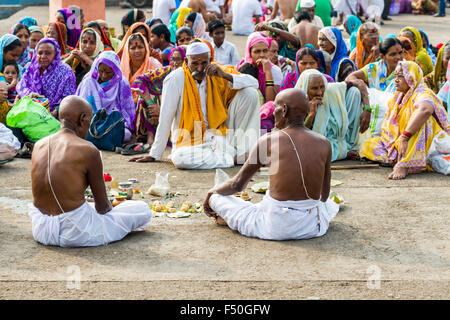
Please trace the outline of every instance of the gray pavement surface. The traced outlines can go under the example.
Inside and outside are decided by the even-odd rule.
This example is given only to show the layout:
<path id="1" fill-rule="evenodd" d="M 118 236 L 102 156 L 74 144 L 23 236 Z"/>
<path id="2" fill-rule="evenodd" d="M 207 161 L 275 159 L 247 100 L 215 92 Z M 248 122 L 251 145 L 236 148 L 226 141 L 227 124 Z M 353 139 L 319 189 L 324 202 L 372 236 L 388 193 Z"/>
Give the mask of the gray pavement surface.
<path id="1" fill-rule="evenodd" d="M 93 248 L 61 248 L 39 245 L 32 237 L 30 220 L 27 215 L 27 204 L 31 201 L 30 160 L 17 159 L 0 167 L 0 299 L 271 299 L 448 299 L 450 274 L 449 198 L 450 178 L 436 173 L 413 174 L 403 181 L 388 181 L 389 168 L 342 170 L 332 171 L 332 179 L 343 182 L 332 189 L 342 195 L 345 201 L 325 236 L 311 240 L 277 242 L 246 238 L 224 227 L 217 226 L 206 215 L 195 215 L 184 219 L 155 218 L 147 231 L 131 234 L 121 241 L 105 246 Z M 168 171 L 171 191 L 181 193 L 172 200 L 180 203 L 185 200 L 202 201 L 214 181 L 214 170 L 196 171 L 176 170 L 168 160 L 151 164 L 134 164 L 127 162 L 127 157 L 103 151 L 104 169 L 119 181 L 138 177 L 141 190 L 146 191 L 154 181 L 156 171 Z M 447 40 L 449 33 L 440 35 L 437 17 L 395 16 L 394 21 L 383 27 L 383 34 L 397 31 L 403 26 L 415 24 L 427 31 L 434 42 Z M 33 14 L 41 24 L 48 20 L 48 14 L 43 7 L 30 7 L 17 14 L 15 18 Z M 126 10 L 116 8 L 108 8 L 107 18 L 114 26 Z M 75 270 L 79 270 L 81 282 L 79 289 L 72 289 Z M 246 38 L 228 35 L 231 40 L 239 44 L 242 53 Z M 267 180 L 267 176 L 259 172 L 248 186 Z M 1 22 L 1 32 L 12 24 L 14 17 Z M 263 197 L 248 190 L 254 203 Z M 224 170 L 230 175 L 236 174 L 240 167 Z M 145 201 L 151 202 L 157 198 L 145 195 Z M 439 20 L 448 23 L 448 18 Z M 346 161 L 336 164 L 350 164 Z"/>

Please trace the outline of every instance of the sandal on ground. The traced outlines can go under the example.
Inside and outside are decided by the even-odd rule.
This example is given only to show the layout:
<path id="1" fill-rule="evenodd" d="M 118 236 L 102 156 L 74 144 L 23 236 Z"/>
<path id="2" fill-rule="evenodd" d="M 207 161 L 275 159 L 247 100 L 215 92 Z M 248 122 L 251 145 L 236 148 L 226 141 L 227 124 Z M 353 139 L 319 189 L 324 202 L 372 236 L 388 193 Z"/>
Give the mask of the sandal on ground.
<path id="1" fill-rule="evenodd" d="M 143 144 L 145 145 L 140 144 L 136 144 L 133 146 L 132 144 L 128 149 L 128 145 L 121 153 L 123 155 L 131 155 L 142 154 L 148 152 L 150 149 L 150 145 L 148 144 Z"/>
<path id="2" fill-rule="evenodd" d="M 16 156 L 18 158 L 22 158 L 29 159 L 31 158 L 34 145 L 33 144 L 29 142 L 25 142 L 21 150 L 20 149 Z"/>

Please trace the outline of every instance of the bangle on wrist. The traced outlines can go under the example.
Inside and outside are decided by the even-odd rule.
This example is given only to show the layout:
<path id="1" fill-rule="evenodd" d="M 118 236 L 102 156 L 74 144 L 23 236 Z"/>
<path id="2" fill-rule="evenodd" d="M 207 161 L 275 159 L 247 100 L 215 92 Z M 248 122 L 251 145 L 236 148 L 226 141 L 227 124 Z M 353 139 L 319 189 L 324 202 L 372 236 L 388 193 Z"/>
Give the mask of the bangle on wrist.
<path id="1" fill-rule="evenodd" d="M 364 112 L 365 111 L 367 111 L 371 112 L 372 110 L 370 106 L 366 105 L 363 107 Z"/>
<path id="2" fill-rule="evenodd" d="M 412 136 L 412 134 L 405 130 L 404 130 L 401 135 L 404 136 L 408 141 Z"/>

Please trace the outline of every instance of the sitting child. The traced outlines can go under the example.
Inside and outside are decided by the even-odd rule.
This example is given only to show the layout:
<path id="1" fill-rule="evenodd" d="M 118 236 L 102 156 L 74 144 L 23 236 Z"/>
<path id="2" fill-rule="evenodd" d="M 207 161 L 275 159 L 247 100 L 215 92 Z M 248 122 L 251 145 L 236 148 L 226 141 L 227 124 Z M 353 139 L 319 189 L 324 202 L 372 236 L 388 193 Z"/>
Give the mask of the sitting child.
<path id="1" fill-rule="evenodd" d="M 18 82 L 19 74 L 19 68 L 16 62 L 7 62 L 3 65 L 2 72 L 7 82 L 8 96 L 7 100 L 9 104 L 9 105 L 13 105 L 15 101 L 17 95 L 16 86 Z"/>

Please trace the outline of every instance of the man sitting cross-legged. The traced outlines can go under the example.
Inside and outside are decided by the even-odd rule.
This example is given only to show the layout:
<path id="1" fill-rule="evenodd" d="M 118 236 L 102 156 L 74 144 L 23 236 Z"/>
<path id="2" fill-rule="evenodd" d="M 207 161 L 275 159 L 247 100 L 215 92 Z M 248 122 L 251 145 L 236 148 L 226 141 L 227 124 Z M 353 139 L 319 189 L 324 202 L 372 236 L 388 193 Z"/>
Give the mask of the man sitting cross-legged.
<path id="1" fill-rule="evenodd" d="M 119 240 L 133 230 L 143 229 L 150 224 L 152 214 L 147 204 L 141 201 L 127 201 L 113 208 L 107 197 L 103 176 L 103 169 L 101 155 L 95 146 L 84 139 L 88 131 L 92 116 L 92 108 L 86 100 L 76 96 L 68 96 L 62 100 L 59 110 L 59 115 L 61 123 L 61 130 L 39 141 L 35 144 L 32 156 L 31 176 L 33 199 L 33 204 L 29 204 L 29 215 L 32 221 L 32 230 L 35 240 L 43 244 L 68 247 L 96 246 Z M 85 201 L 85 191 L 89 185 L 95 198 L 95 207 Z"/>
<path id="2" fill-rule="evenodd" d="M 239 74 L 234 67 L 223 67 L 215 63 L 211 63 L 211 53 L 209 48 L 204 42 L 193 42 L 187 49 L 186 55 L 187 59 L 182 67 L 169 74 L 164 80 L 159 121 L 153 145 L 148 156 L 135 157 L 129 161 L 150 162 L 161 159 L 170 135 L 172 143 L 172 150 L 171 159 L 176 168 L 191 169 L 208 169 L 234 166 L 238 162 L 243 163 L 248 153 L 258 140 L 260 129 L 259 97 L 257 92 L 258 82 L 253 76 L 245 74 Z"/>
<path id="3" fill-rule="evenodd" d="M 324 137 L 310 130 L 304 126 L 304 120 L 308 110 L 308 98 L 300 89 L 288 89 L 278 94 L 274 102 L 275 108 L 274 114 L 276 130 L 260 138 L 257 145 L 252 151 L 249 158 L 236 176 L 223 184 L 210 190 L 204 203 L 205 213 L 211 217 L 216 217 L 216 223 L 224 224 L 246 236 L 272 240 L 303 239 L 322 236 L 326 233 L 330 221 L 337 213 L 339 209 L 338 205 L 329 199 L 331 173 L 330 169 L 331 149 L 329 141 Z M 263 200 L 257 204 L 252 204 L 232 195 L 244 190 L 252 177 L 264 163 L 269 165 L 270 187 Z"/>

